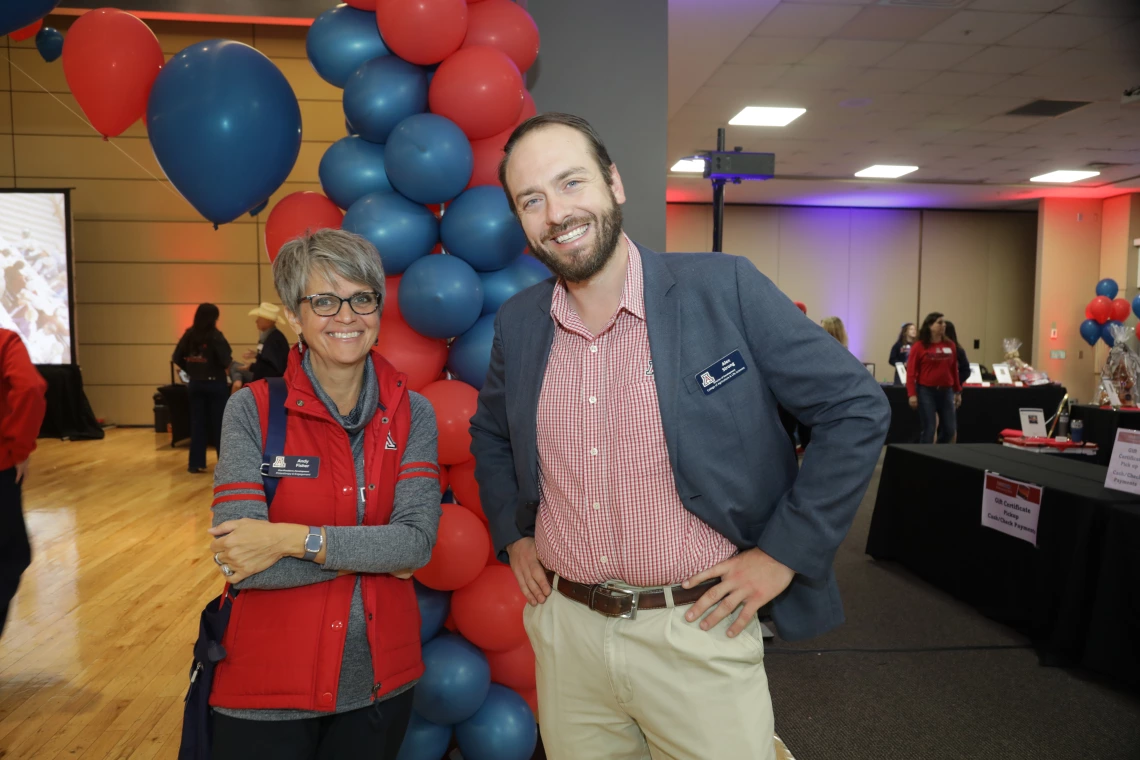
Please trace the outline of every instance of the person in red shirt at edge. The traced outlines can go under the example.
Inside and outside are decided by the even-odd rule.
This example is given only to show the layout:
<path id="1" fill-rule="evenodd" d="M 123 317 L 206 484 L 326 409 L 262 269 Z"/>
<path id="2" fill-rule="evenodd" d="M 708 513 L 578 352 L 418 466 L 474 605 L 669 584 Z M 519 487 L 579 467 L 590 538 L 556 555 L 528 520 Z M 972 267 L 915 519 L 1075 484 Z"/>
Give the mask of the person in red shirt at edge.
<path id="1" fill-rule="evenodd" d="M 30 455 L 36 447 L 36 441 L 46 410 L 46 383 L 33 364 L 19 334 L 0 327 L 0 638 L 3 633 L 10 603 L 16 592 L 23 572 L 31 563 L 31 549 L 22 512 L 22 484 L 27 474 Z"/>
<path id="2" fill-rule="evenodd" d="M 958 369 L 957 346 L 945 336 L 945 322 L 942 313 L 933 312 L 926 317 L 919 331 L 919 339 L 911 347 L 907 369 L 907 389 L 911 408 L 919 410 L 922 443 L 934 443 L 936 425 L 938 429 L 938 443 L 950 443 L 956 434 L 956 410 L 961 404 L 961 382 Z"/>

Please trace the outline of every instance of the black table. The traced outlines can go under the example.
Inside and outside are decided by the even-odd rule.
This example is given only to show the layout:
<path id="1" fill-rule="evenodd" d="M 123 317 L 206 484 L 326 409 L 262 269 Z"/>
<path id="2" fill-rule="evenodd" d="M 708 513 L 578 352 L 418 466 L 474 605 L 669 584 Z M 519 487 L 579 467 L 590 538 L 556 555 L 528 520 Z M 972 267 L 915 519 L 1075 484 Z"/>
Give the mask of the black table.
<path id="1" fill-rule="evenodd" d="M 1063 386 L 1052 384 L 1026 387 L 1005 386 L 984 388 L 970 387 L 963 388 L 963 401 L 957 416 L 958 443 L 993 443 L 999 440 L 1000 432 L 1005 428 L 1021 429 L 1019 408 L 1041 408 L 1048 417 L 1055 412 L 1066 392 Z M 890 403 L 892 416 L 886 443 L 918 443 L 920 430 L 918 412 L 910 408 L 905 386 L 881 384 Z"/>
<path id="2" fill-rule="evenodd" d="M 168 410 L 171 438 L 171 446 L 176 445 L 179 441 L 190 438 L 189 403 L 188 386 L 174 383 L 157 388 Z"/>
<path id="3" fill-rule="evenodd" d="M 1081 405 L 1072 407 L 1071 420 L 1082 420 L 1084 425 L 1083 440 L 1098 444 L 1099 450 L 1096 457 L 1090 457 L 1085 460 L 1104 466 L 1108 464 L 1118 428 L 1131 429 L 1140 429 L 1140 410 L 1120 411 L 1088 405 Z"/>
<path id="4" fill-rule="evenodd" d="M 887 448 L 866 550 L 874 559 L 897 561 L 924 580 L 976 608 L 986 616 L 1019 630 L 1032 640 L 1044 665 L 1076 665 L 1099 673 L 1123 685 L 1140 690 L 1140 512 L 1140 497 L 1104 488 L 1105 467 L 1009 449 L 995 444 L 949 446 L 893 445 Z M 1039 516 L 1038 546 L 981 525 L 983 480 L 986 469 L 1045 488 Z"/>
<path id="5" fill-rule="evenodd" d="M 46 411 L 38 437 L 74 440 L 99 440 L 104 438 L 105 433 L 96 418 L 84 393 L 81 371 L 78 365 L 35 365 L 37 369 L 47 382 L 46 401 Z"/>

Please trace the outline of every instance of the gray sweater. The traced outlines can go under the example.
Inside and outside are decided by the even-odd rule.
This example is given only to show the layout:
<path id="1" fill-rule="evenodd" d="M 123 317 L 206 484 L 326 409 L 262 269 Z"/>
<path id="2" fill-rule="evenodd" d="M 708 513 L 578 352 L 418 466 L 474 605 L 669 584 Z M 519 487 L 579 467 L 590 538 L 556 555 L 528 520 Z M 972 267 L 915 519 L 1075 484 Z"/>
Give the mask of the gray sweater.
<path id="1" fill-rule="evenodd" d="M 327 581 L 336 578 L 338 569 L 364 573 L 385 573 L 422 567 L 430 558 L 441 513 L 439 480 L 419 477 L 406 479 L 396 484 L 393 510 L 388 526 L 362 526 L 365 500 L 358 498 L 356 527 L 326 526 L 326 559 L 323 565 L 292 557 L 282 558 L 271 567 L 237 584 L 236 589 L 283 589 Z M 215 486 L 237 483 L 262 482 L 259 470 L 262 459 L 261 432 L 256 402 L 251 391 L 243 388 L 230 398 L 222 425 L 222 455 L 215 470 Z M 352 598 L 335 711 L 341 713 L 370 705 L 374 680 L 359 577 Z M 378 382 L 371 361 L 365 362 L 363 387 L 355 409 L 344 417 L 314 378 L 307 351 L 302 365 L 317 394 L 333 418 L 347 431 L 356 467 L 357 494 L 364 484 L 364 431 L 376 410 L 379 399 Z M 402 462 L 437 462 L 437 428 L 432 404 L 415 392 L 408 392 L 412 423 Z M 224 502 L 213 508 L 213 525 L 241 518 L 268 519 L 267 504 L 251 499 Z M 215 708 L 219 713 L 238 718 L 258 720 L 288 720 L 320 716 L 328 713 L 293 710 L 258 710 Z M 414 682 L 384 697 L 387 698 L 413 687 Z"/>

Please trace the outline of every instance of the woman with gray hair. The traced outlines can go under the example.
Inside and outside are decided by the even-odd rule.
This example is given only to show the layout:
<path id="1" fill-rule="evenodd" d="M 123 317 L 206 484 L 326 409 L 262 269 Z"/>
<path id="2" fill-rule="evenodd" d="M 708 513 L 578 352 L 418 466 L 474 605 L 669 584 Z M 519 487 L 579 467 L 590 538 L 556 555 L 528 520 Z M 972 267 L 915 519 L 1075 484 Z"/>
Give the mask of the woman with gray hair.
<path id="1" fill-rule="evenodd" d="M 274 281 L 288 320 L 301 341 L 290 352 L 282 387 L 277 380 L 258 380 L 232 395 L 223 421 L 224 454 L 215 471 L 211 557 L 236 593 L 212 687 L 213 758 L 396 758 L 410 717 L 413 687 L 422 673 L 418 607 L 410 573 L 429 561 L 441 513 L 434 410 L 376 350 L 385 285 L 379 254 L 364 238 L 339 230 L 320 230 L 283 245 L 273 265 Z"/>

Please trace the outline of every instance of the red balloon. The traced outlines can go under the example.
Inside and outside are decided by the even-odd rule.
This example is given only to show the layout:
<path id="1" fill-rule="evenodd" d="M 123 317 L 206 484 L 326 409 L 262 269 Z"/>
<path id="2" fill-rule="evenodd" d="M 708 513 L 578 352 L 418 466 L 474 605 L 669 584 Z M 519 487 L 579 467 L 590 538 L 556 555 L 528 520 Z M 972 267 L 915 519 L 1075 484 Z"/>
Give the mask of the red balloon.
<path id="1" fill-rule="evenodd" d="M 473 172 L 467 188 L 485 185 L 501 186 L 498 174 L 498 168 L 504 154 L 504 148 L 511 135 L 518 126 L 536 114 L 536 108 L 533 98 L 528 91 L 524 91 L 524 100 L 522 111 L 514 124 L 502 132 L 489 138 L 471 141 L 474 160 Z"/>
<path id="2" fill-rule="evenodd" d="M 1118 298 L 1112 301 L 1111 308 L 1111 319 L 1122 322 L 1127 319 L 1131 311 L 1131 306 L 1126 299 Z"/>
<path id="3" fill-rule="evenodd" d="M 400 58 L 419 65 L 428 65 L 441 62 L 459 49 L 467 32 L 468 20 L 467 3 L 463 0 L 375 0 L 378 28 L 388 48 Z"/>
<path id="4" fill-rule="evenodd" d="M 455 590 L 467 586 L 481 574 L 486 566 L 486 557 L 490 540 L 486 527 L 466 509 L 454 504 L 441 504 L 443 512 L 438 526 L 437 539 L 428 564 L 416 571 L 413 576 L 427 587 L 438 590 Z"/>
<path id="5" fill-rule="evenodd" d="M 320 193 L 311 191 L 298 191 L 290 194 L 281 199 L 270 212 L 265 224 L 265 241 L 269 259 L 273 263 L 284 243 L 307 232 L 325 228 L 340 229 L 344 214 L 331 200 Z"/>
<path id="6" fill-rule="evenodd" d="M 39 32 L 43 25 L 43 20 L 40 19 L 27 26 L 9 33 L 9 37 L 14 41 L 18 42 L 27 40 L 32 38 Z"/>
<path id="7" fill-rule="evenodd" d="M 134 16 L 117 10 L 105 8 L 86 12 L 73 23 L 65 39 L 62 56 L 65 76 L 72 93 L 94 128 L 106 137 L 119 135 L 144 115 L 150 91 L 164 63 L 164 57 L 158 40 L 146 24 Z"/>
<path id="8" fill-rule="evenodd" d="M 432 112 L 443 116 L 456 123 L 472 141 L 494 136 L 513 125 L 523 109 L 525 89 L 520 71 L 505 53 L 486 45 L 462 48 L 442 62 L 436 71 L 429 89 L 429 107 Z"/>
<path id="9" fill-rule="evenodd" d="M 374 11 L 376 6 L 376 0 L 344 0 L 348 5 L 355 8 L 366 11 Z"/>
<path id="10" fill-rule="evenodd" d="M 490 666 L 492 681 L 503 685 L 520 692 L 534 689 L 536 685 L 535 656 L 530 640 L 526 640 L 522 645 L 507 651 L 484 651 Z"/>
<path id="11" fill-rule="evenodd" d="M 455 591 L 451 599 L 451 611 L 461 634 L 478 647 L 485 650 L 503 652 L 518 648 L 527 642 L 527 635 L 523 625 L 522 612 L 527 602 L 511 569 L 503 566 L 486 566 L 474 580 Z"/>
<path id="12" fill-rule="evenodd" d="M 434 382 L 446 364 L 448 353 L 447 340 L 425 337 L 408 326 L 399 311 L 398 300 L 400 276 L 386 277 L 385 298 L 382 310 L 380 331 L 377 345 L 380 352 L 397 370 L 408 374 L 408 390 L 419 391 Z"/>
<path id="13" fill-rule="evenodd" d="M 474 474 L 475 466 L 475 459 L 470 459 L 462 463 L 455 465 L 450 468 L 449 474 L 452 491 L 458 503 L 471 511 L 486 524 L 487 520 L 482 510 L 478 487 Z"/>
<path id="14" fill-rule="evenodd" d="M 454 620 L 454 616 L 450 612 L 446 620 L 445 619 L 444 627 L 448 630 L 453 632 L 457 632 L 458 628 Z"/>
<path id="15" fill-rule="evenodd" d="M 505 53 L 516 65 L 520 72 L 526 72 L 533 64 L 539 52 L 539 31 L 532 17 L 524 8 L 511 0 L 485 0 L 469 10 L 468 28 L 463 47 L 483 45 L 493 47 Z"/>
<path id="16" fill-rule="evenodd" d="M 1088 317 L 1095 320 L 1102 325 L 1109 319 L 1112 313 L 1112 301 L 1105 296 L 1098 296 L 1091 301 L 1085 312 L 1091 316 Z"/>
<path id="17" fill-rule="evenodd" d="M 451 466 L 471 459 L 470 447 L 471 441 L 469 430 L 470 420 L 476 411 L 478 392 L 474 387 L 457 380 L 439 380 L 428 385 L 420 391 L 433 405 L 436 417 L 438 432 L 438 460 L 441 465 Z"/>

